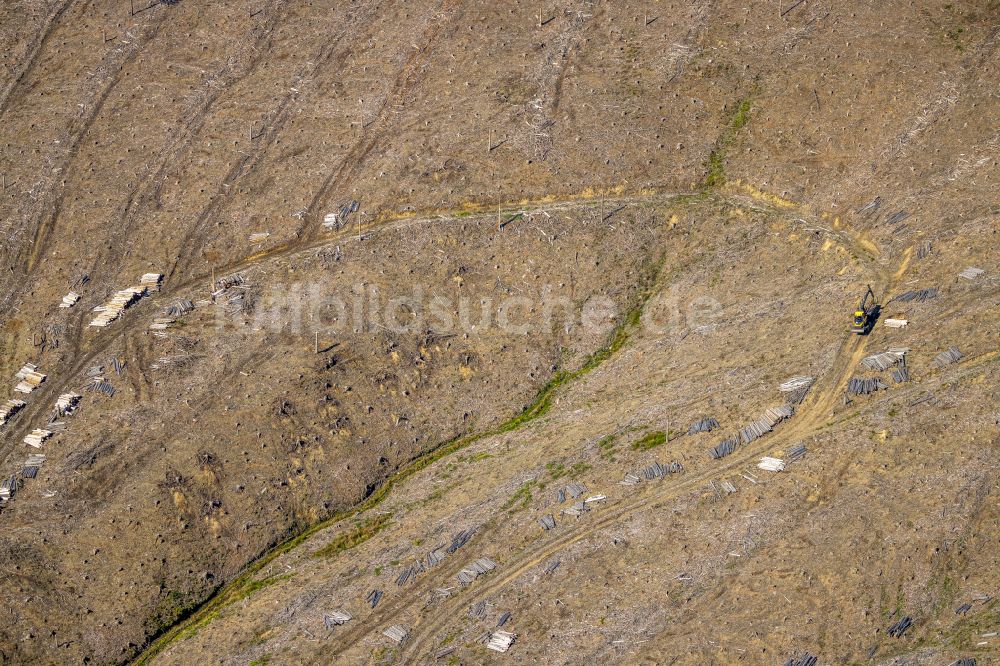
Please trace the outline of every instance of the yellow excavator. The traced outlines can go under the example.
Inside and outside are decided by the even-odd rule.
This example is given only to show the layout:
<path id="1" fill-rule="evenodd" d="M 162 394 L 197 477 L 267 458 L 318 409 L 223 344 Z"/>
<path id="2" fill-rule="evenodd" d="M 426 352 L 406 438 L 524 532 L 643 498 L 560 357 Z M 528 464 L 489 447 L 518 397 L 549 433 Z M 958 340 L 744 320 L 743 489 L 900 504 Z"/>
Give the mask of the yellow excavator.
<path id="1" fill-rule="evenodd" d="M 863 296 L 858 308 L 854 313 L 853 322 L 851 328 L 852 333 L 860 335 L 866 335 L 871 331 L 877 320 L 880 313 L 880 306 L 870 285 L 868 285 L 866 293 Z"/>

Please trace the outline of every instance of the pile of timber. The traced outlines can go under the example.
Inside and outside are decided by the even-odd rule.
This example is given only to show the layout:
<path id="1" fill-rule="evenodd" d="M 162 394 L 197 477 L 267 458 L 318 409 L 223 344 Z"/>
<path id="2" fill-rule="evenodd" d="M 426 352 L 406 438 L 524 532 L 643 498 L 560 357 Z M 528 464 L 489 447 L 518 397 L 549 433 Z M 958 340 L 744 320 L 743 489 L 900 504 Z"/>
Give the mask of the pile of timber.
<path id="1" fill-rule="evenodd" d="M 359 209 L 359 201 L 353 200 L 344 204 L 335 212 L 329 213 L 325 215 L 322 225 L 326 230 L 334 230 L 345 224 L 348 217 Z"/>
<path id="2" fill-rule="evenodd" d="M 905 210 L 901 210 L 888 216 L 884 222 L 888 225 L 893 225 L 903 221 L 909 218 L 909 213 Z M 898 229 L 893 232 L 894 233 L 898 232 Z"/>
<path id="3" fill-rule="evenodd" d="M 888 318 L 884 320 L 884 326 L 891 328 L 902 328 L 908 325 L 908 320 L 904 319 Z"/>
<path id="4" fill-rule="evenodd" d="M 763 470 L 768 471 L 779 472 L 785 470 L 785 462 L 781 459 L 766 456 L 761 459 L 757 466 L 757 467 Z"/>
<path id="5" fill-rule="evenodd" d="M 793 657 L 784 662 L 783 666 L 815 666 L 819 658 L 807 652 L 798 657 Z"/>
<path id="6" fill-rule="evenodd" d="M 426 557 L 427 563 L 427 567 L 430 568 L 436 565 L 444 559 L 445 554 L 442 548 L 439 547 L 429 552 Z"/>
<path id="7" fill-rule="evenodd" d="M 697 421 L 689 427 L 688 434 L 691 435 L 703 432 L 709 432 L 720 427 L 719 422 L 714 418 L 708 416 Z"/>
<path id="8" fill-rule="evenodd" d="M 719 459 L 729 455 L 734 452 L 738 444 L 738 438 L 731 438 L 722 441 L 710 450 L 710 454 L 713 459 Z"/>
<path id="9" fill-rule="evenodd" d="M 976 267 L 968 267 L 959 273 L 959 277 L 960 276 L 966 279 L 973 280 L 985 272 L 983 269 Z"/>
<path id="10" fill-rule="evenodd" d="M 382 631 L 383 635 L 394 641 L 395 643 L 400 644 L 409 636 L 409 631 L 404 626 L 396 624 Z"/>
<path id="11" fill-rule="evenodd" d="M 93 327 L 104 328 L 117 319 L 123 311 L 145 296 L 147 289 L 145 286 L 135 286 L 116 292 L 113 296 L 107 303 L 94 309 L 99 315 L 88 324 Z"/>
<path id="12" fill-rule="evenodd" d="M 469 610 L 469 617 L 475 619 L 483 619 L 486 615 L 486 610 L 487 600 L 484 599 L 472 606 Z"/>
<path id="13" fill-rule="evenodd" d="M 241 274 L 237 273 L 229 276 L 226 276 L 215 281 L 213 284 L 214 289 L 211 295 L 213 300 L 218 296 L 221 295 L 230 288 L 243 285 L 245 283 L 245 279 Z"/>
<path id="14" fill-rule="evenodd" d="M 116 389 L 107 381 L 102 378 L 96 378 L 94 382 L 87 387 L 88 390 L 101 392 L 109 397 L 113 397 L 116 391 Z"/>
<path id="15" fill-rule="evenodd" d="M 913 623 L 911 616 L 906 616 L 896 622 L 888 628 L 887 632 L 890 637 L 900 638 L 909 630 Z"/>
<path id="16" fill-rule="evenodd" d="M 554 518 L 551 514 L 549 514 L 539 518 L 538 521 L 544 530 L 549 530 L 554 528 L 556 524 Z"/>
<path id="17" fill-rule="evenodd" d="M 772 431 L 774 426 L 781 421 L 791 416 L 794 412 L 793 407 L 789 405 L 783 405 L 778 407 L 769 408 L 762 414 L 760 418 L 744 427 L 740 431 L 740 437 L 744 444 L 749 444 L 767 433 Z"/>
<path id="18" fill-rule="evenodd" d="M 873 393 L 878 390 L 883 390 L 889 388 L 880 378 L 853 378 L 849 380 L 847 388 L 847 393 L 853 395 L 867 395 Z"/>
<path id="19" fill-rule="evenodd" d="M 805 444 L 799 443 L 792 446 L 786 453 L 786 457 L 789 463 L 795 462 L 805 456 L 806 449 Z"/>
<path id="20" fill-rule="evenodd" d="M 620 483 L 624 485 L 635 485 L 641 482 L 640 477 L 635 474 L 631 472 L 627 472 Z"/>
<path id="21" fill-rule="evenodd" d="M 680 472 L 684 469 L 681 464 L 677 462 L 672 462 L 668 465 L 663 465 L 656 461 L 654 464 L 643 469 L 642 474 L 646 480 L 651 480 L 665 477 L 666 475 Z"/>
<path id="22" fill-rule="evenodd" d="M 814 382 L 814 378 L 810 376 L 795 376 L 779 384 L 779 390 L 786 395 L 786 403 L 790 405 L 796 405 L 801 403 L 804 399 Z"/>
<path id="23" fill-rule="evenodd" d="M 140 286 L 152 291 L 159 291 L 162 283 L 163 275 L 156 273 L 146 273 L 139 278 Z"/>
<path id="24" fill-rule="evenodd" d="M 55 412 L 57 416 L 64 416 L 73 413 L 82 397 L 81 395 L 74 393 L 67 393 L 59 396 L 55 405 Z"/>
<path id="25" fill-rule="evenodd" d="M 503 653 L 506 652 L 516 639 L 516 634 L 504 631 L 494 631 L 490 636 L 486 646 L 488 649 Z"/>
<path id="26" fill-rule="evenodd" d="M 0 481 L 0 501 L 7 501 L 13 498 L 19 487 L 19 483 L 16 475 L 11 475 L 11 476 Z"/>
<path id="27" fill-rule="evenodd" d="M 15 391 L 25 394 L 29 394 L 42 383 L 46 380 L 46 375 L 37 371 L 37 366 L 27 362 L 18 372 L 15 377 L 19 382 L 15 387 Z"/>
<path id="28" fill-rule="evenodd" d="M 574 517 L 578 517 L 590 509 L 589 508 L 584 500 L 574 503 L 570 506 L 562 510 L 563 514 L 569 515 Z"/>
<path id="29" fill-rule="evenodd" d="M 425 568 L 422 560 L 417 560 L 416 562 L 402 571 L 397 578 L 396 581 L 397 586 L 403 586 L 406 582 L 415 578 L 420 573 L 424 572 Z"/>
<path id="30" fill-rule="evenodd" d="M 813 384 L 814 378 L 810 376 L 795 376 L 779 384 L 779 390 L 786 393 L 809 387 Z"/>
<path id="31" fill-rule="evenodd" d="M 459 573 L 457 577 L 461 584 L 466 585 L 472 582 L 481 575 L 496 569 L 497 563 L 489 558 L 483 557 L 465 566 Z"/>
<path id="32" fill-rule="evenodd" d="M 861 362 L 865 367 L 875 371 L 882 371 L 905 362 L 905 355 L 910 351 L 909 348 L 901 347 L 899 348 L 891 348 L 886 352 L 877 353 L 863 358 Z"/>
<path id="33" fill-rule="evenodd" d="M 341 610 L 334 610 L 323 615 L 324 626 L 328 629 L 345 624 L 348 621 L 352 619 L 352 617 L 348 612 Z"/>
<path id="34" fill-rule="evenodd" d="M 79 294 L 71 290 L 68 294 L 63 297 L 61 302 L 59 305 L 60 308 L 69 308 L 73 307 L 80 298 Z"/>
<path id="35" fill-rule="evenodd" d="M 469 541 L 475 532 L 475 528 L 471 528 L 459 532 L 454 535 L 451 543 L 446 550 L 447 555 L 455 552 Z"/>
<path id="36" fill-rule="evenodd" d="M 908 302 L 912 301 L 919 302 L 937 297 L 939 292 L 937 288 L 929 288 L 927 289 L 916 290 L 905 292 L 890 299 L 889 303 L 896 301 L 904 302 Z"/>
<path id="37" fill-rule="evenodd" d="M 934 361 L 939 367 L 943 367 L 959 361 L 964 355 L 957 347 L 951 347 L 946 351 L 942 352 L 935 357 Z"/>
<path id="38" fill-rule="evenodd" d="M 573 499 L 575 499 L 582 495 L 586 492 L 586 488 L 581 484 L 574 481 L 567 485 L 565 489 L 565 493 L 569 495 Z"/>
<path id="39" fill-rule="evenodd" d="M 22 466 L 22 479 L 35 478 L 39 469 L 46 459 L 46 456 L 42 454 L 30 454 Z"/>
<path id="40" fill-rule="evenodd" d="M 181 300 L 176 303 L 165 308 L 163 313 L 165 317 L 179 317 L 186 313 L 195 309 L 193 302 L 189 300 Z"/>
<path id="41" fill-rule="evenodd" d="M 24 443 L 35 448 L 40 448 L 45 441 L 53 435 L 52 431 L 41 429 L 35 429 L 23 439 Z"/>
<path id="42" fill-rule="evenodd" d="M 14 399 L 8 399 L 4 405 L 0 406 L 0 426 L 5 425 L 7 421 L 11 418 L 18 412 L 25 407 L 26 403 L 20 400 Z"/>

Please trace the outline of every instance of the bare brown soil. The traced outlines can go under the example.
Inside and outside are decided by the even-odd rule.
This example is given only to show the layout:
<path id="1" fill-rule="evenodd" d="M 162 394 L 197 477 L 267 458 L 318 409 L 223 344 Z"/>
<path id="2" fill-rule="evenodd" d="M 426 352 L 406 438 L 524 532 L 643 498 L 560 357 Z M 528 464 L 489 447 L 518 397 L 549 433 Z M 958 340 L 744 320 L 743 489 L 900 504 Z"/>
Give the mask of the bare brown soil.
<path id="1" fill-rule="evenodd" d="M 450 646 L 443 662 L 779 663 L 808 649 L 824 663 L 945 664 L 964 656 L 996 660 L 997 610 L 996 597 L 997 307 L 999 5 L 993 0 L 946 3 L 491 3 L 421 2 L 140 3 L 19 0 L 0 6 L 0 375 L 9 381 L 29 361 L 48 377 L 0 434 L 0 478 L 20 472 L 27 433 L 46 424 L 59 394 L 80 391 L 82 406 L 44 446 L 45 463 L 0 510 L 1 662 L 425 663 Z M 615 306 L 597 327 L 557 319 L 523 334 L 497 326 L 451 332 L 424 319 L 404 332 L 381 323 L 345 326 L 328 299 L 355 291 L 387 300 L 421 292 L 484 307 L 495 319 L 512 297 L 537 305 L 553 294 L 577 312 L 597 297 Z M 783 399 L 776 384 L 799 373 L 818 380 L 793 417 L 729 457 L 712 461 L 706 450 Z M 911 382 L 845 402 L 845 388 L 864 355 L 906 345 Z M 937 299 L 887 304 L 882 317 L 909 318 L 909 326 L 852 338 L 845 329 L 866 284 L 882 298 L 937 286 Z M 163 285 L 106 329 L 89 328 L 93 309 L 149 271 L 165 274 Z M 461 529 L 475 527 L 471 542 L 400 587 L 398 573 Z M 577 519 L 561 513 L 555 491 L 573 479 L 606 497 Z M 518 638 L 506 656 L 490 652 L 477 640 L 507 610 Z M 617 482 L 652 461 L 684 463 L 683 473 L 631 487 Z M 803 441 L 809 453 L 780 474 L 757 471 L 755 462 Z M 183 298 L 196 304 L 160 337 L 148 326 Z M 464 588 L 454 576 L 483 555 L 500 567 Z M 353 199 L 361 208 L 343 229 L 324 230 L 323 217 Z M 682 435 L 703 414 L 719 419 L 723 433 Z M 94 365 L 116 387 L 113 398 L 88 389 Z M 885 628 L 907 614 L 915 624 L 902 640 L 886 637 Z M 245 282 L 210 299 L 212 280 L 238 274 Z M 327 631 L 322 614 L 340 607 L 355 617 Z M 398 622 L 412 633 L 397 646 L 380 632 Z M 932 359 L 953 345 L 965 356 L 941 368 Z M 632 444 L 662 430 L 666 442 L 646 451 Z M 373 611 L 363 599 L 376 586 L 386 595 Z M 57 305 L 71 289 L 82 297 L 71 310 Z M 558 526 L 543 532 L 536 519 L 551 512 Z M 971 281 L 956 274 L 970 265 L 986 271 Z"/>

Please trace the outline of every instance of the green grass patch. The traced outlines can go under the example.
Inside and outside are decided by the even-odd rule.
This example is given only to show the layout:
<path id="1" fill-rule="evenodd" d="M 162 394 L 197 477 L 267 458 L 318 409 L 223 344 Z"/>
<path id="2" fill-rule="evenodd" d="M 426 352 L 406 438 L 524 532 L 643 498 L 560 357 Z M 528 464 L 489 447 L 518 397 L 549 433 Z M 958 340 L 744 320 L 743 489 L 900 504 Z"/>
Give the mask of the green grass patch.
<path id="1" fill-rule="evenodd" d="M 389 526 L 392 514 L 382 514 L 357 525 L 353 530 L 340 534 L 324 547 L 316 551 L 313 555 L 317 557 L 328 557 L 342 553 L 363 543 L 373 537 L 380 531 Z"/>
<path id="2" fill-rule="evenodd" d="M 282 581 L 287 580 L 294 576 L 294 573 L 287 573 L 285 574 L 277 575 L 258 580 L 252 581 L 241 590 L 240 599 L 244 599 L 248 598 L 258 591 Z"/>
<path id="3" fill-rule="evenodd" d="M 617 439 L 616 435 L 612 434 L 604 437 L 597 442 L 597 444 L 601 458 L 608 461 L 613 462 Z"/>
<path id="4" fill-rule="evenodd" d="M 567 469 L 563 463 L 550 462 L 546 464 L 546 470 L 548 471 L 550 479 L 553 481 L 565 476 L 578 477 L 591 468 L 589 464 L 583 461 L 579 461 L 574 463 Z"/>
<path id="5" fill-rule="evenodd" d="M 164 595 L 163 599 L 159 602 L 156 612 L 147 619 L 144 625 L 147 634 L 151 635 L 170 627 L 183 616 L 192 603 L 191 597 L 175 590 L 171 590 Z M 161 586 L 166 585 L 161 580 Z"/>
<path id="6" fill-rule="evenodd" d="M 565 466 L 561 463 L 550 462 L 546 464 L 546 468 L 549 474 L 551 480 L 556 480 L 566 475 L 567 471 Z"/>
<path id="7" fill-rule="evenodd" d="M 633 442 L 631 446 L 633 450 L 642 451 L 646 451 L 661 445 L 665 443 L 667 438 L 665 431 L 651 431 L 639 439 Z"/>
<path id="8" fill-rule="evenodd" d="M 712 151 L 706 164 L 707 171 L 703 185 L 706 188 L 714 188 L 721 187 L 726 181 L 724 166 L 724 156 L 723 151 L 718 149 Z"/>
<path id="9" fill-rule="evenodd" d="M 749 98 L 745 98 L 740 102 L 734 115 L 730 126 L 733 133 L 737 132 L 748 124 L 750 117 L 751 101 Z"/>
<path id="10" fill-rule="evenodd" d="M 973 610 L 967 614 L 960 617 L 954 629 L 944 637 L 944 642 L 955 649 L 962 650 L 971 650 L 976 648 L 984 633 L 995 630 L 1000 621 L 1000 604 L 996 598 L 987 602 L 982 609 L 978 608 L 978 602 L 973 605 Z"/>
<path id="11" fill-rule="evenodd" d="M 964 32 L 964 28 L 960 27 L 957 27 L 950 30 L 946 31 L 946 35 L 952 43 L 955 49 L 963 52 L 964 48 L 961 42 L 961 37 Z"/>
<path id="12" fill-rule="evenodd" d="M 192 615 L 192 621 L 181 624 L 176 636 L 176 640 L 185 640 L 194 636 L 200 629 L 208 624 L 217 617 L 220 612 L 228 605 L 244 600 L 260 590 L 292 577 L 294 573 L 287 573 L 282 575 L 268 577 L 264 579 L 256 580 L 251 578 L 246 581 L 237 589 L 233 591 L 231 597 L 227 598 L 227 603 L 211 608 L 208 612 Z M 143 656 L 135 663 L 142 663 Z"/>
<path id="13" fill-rule="evenodd" d="M 502 508 L 512 514 L 524 509 L 529 505 L 533 497 L 532 492 L 532 488 L 537 485 L 535 480 L 529 480 L 522 485 L 518 489 L 504 505 Z"/>
<path id="14" fill-rule="evenodd" d="M 739 101 L 727 126 L 718 139 L 705 164 L 705 174 L 701 188 L 702 192 L 718 188 L 724 185 L 726 181 L 725 166 L 726 153 L 739 131 L 749 123 L 751 116 L 751 95 Z"/>

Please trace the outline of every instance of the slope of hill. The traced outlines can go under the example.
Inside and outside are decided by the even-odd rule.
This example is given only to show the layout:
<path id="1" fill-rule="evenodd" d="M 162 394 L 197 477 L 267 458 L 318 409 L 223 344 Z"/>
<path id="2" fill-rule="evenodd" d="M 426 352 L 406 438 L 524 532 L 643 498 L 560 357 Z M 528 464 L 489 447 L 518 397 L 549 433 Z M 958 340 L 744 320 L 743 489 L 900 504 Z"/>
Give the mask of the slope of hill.
<path id="1" fill-rule="evenodd" d="M 163 661 L 249 663 L 462 661 L 777 663 L 805 650 L 837 663 L 947 663 L 962 656 L 995 657 L 996 582 L 997 306 L 999 5 L 994 0 L 879 6 L 863 3 L 671 3 L 235 2 L 208 9 L 192 2 L 142 4 L 23 0 L 1 7 L 0 152 L 0 372 L 24 407 L 0 427 L 1 471 L 17 491 L 0 508 L 0 587 L 12 610 L 0 630 L 0 651 L 10 663 Z M 815 380 L 790 417 L 718 460 L 707 451 L 788 399 L 777 385 L 798 374 Z M 104 329 L 89 325 L 102 305 L 152 271 L 163 281 Z M 869 283 L 883 303 L 882 318 L 868 337 L 847 333 L 854 306 Z M 864 366 L 866 356 L 904 346 L 907 382 Z M 480 644 L 506 612 L 515 641 L 503 657 Z M 47 377 L 31 394 L 15 393 L 15 373 L 30 361 Z M 762 455 L 784 458 L 801 442 L 807 454 L 778 473 L 756 469 Z M 847 395 L 853 378 L 880 378 L 886 387 L 870 395 Z M 572 481 L 586 487 L 584 508 L 557 496 Z M 461 570 L 485 556 L 497 567 L 468 582 Z M 58 396 L 82 395 L 74 414 L 52 415 Z M 660 480 L 640 473 L 655 462 L 681 464 Z M 54 433 L 36 450 L 23 441 L 36 428 Z M 35 476 L 21 474 L 28 454 L 46 456 Z M 914 623 L 898 640 L 885 631 L 905 616 Z M 719 429 L 687 434 L 694 421 L 711 417 Z M 323 618 L 337 609 L 353 618 L 331 629 Z M 399 645 L 381 633 L 393 624 L 409 632 Z M 937 291 L 911 300 L 889 299 L 924 288 Z M 446 552 L 463 529 L 468 542 Z"/>

